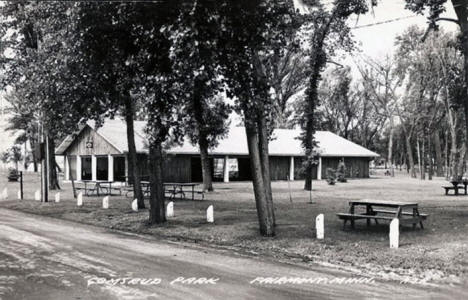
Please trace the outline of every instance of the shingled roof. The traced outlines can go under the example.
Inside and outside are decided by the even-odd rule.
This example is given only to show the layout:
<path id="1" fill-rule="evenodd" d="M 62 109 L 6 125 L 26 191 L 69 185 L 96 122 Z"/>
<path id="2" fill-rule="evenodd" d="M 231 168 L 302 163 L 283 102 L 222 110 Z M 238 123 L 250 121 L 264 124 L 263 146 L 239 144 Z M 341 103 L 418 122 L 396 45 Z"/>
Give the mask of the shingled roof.
<path id="1" fill-rule="evenodd" d="M 334 157 L 378 157 L 378 154 L 339 136 L 331 132 L 325 131 L 316 131 L 315 138 L 318 143 L 318 147 L 317 151 L 323 156 Z M 273 133 L 272 140 L 269 144 L 269 153 L 273 156 L 303 156 L 304 152 L 299 139 L 302 130 L 294 129 L 276 129 Z M 208 152 L 212 155 L 248 155 L 248 150 L 246 136 L 244 127 L 231 127 L 227 137 L 219 141 L 218 146 Z M 106 120 L 104 124 L 96 130 L 94 122 L 88 122 L 87 124 L 106 140 L 122 153 L 128 152 L 128 148 L 126 134 L 126 125 L 124 121 L 117 119 L 112 120 Z M 144 131 L 146 122 L 142 121 L 136 121 L 134 126 L 135 130 L 135 140 L 137 152 L 148 152 L 147 144 Z M 182 145 L 173 147 L 166 152 L 173 154 L 199 154 L 198 147 L 193 145 L 186 139 Z M 76 134 L 66 138 L 57 148 L 56 154 L 60 155 L 65 154 L 67 149 L 73 141 Z"/>

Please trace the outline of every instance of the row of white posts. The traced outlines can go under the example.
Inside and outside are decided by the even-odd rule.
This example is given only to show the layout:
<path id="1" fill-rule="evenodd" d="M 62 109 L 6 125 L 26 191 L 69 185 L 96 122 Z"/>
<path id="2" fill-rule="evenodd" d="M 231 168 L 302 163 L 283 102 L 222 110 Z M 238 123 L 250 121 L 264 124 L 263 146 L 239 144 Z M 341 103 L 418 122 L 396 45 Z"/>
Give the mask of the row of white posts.
<path id="1" fill-rule="evenodd" d="M 390 244 L 390 248 L 399 248 L 399 220 L 396 218 L 391 221 L 390 226 L 389 236 Z M 325 230 L 324 229 L 324 214 L 319 214 L 316 218 L 316 235 L 317 239 L 324 239 Z M 210 205 L 206 212 L 207 223 L 214 223 L 214 210 L 213 205 Z M 174 203 L 170 201 L 166 207 L 166 217 L 169 218 L 174 217 Z M 104 210 L 109 208 L 109 195 L 103 198 L 102 206 Z M 83 196 L 81 191 L 77 197 L 77 206 L 83 206 Z M 8 199 L 8 189 L 4 188 L 0 195 L 0 199 Z M 132 201 L 132 210 L 137 212 L 138 208 L 137 199 Z M 40 201 L 41 197 L 40 191 L 38 190 L 34 194 L 35 200 Z M 60 202 L 60 193 L 55 193 L 55 202 Z M 20 191 L 18 191 L 18 199 L 21 199 Z"/>
<path id="2" fill-rule="evenodd" d="M 396 218 L 391 221 L 390 226 L 389 234 L 390 248 L 398 248 L 399 246 L 399 219 Z M 324 216 L 323 214 L 319 214 L 316 218 L 316 238 L 319 239 L 324 239 L 324 232 L 325 234 L 324 225 Z"/>
<path id="3" fill-rule="evenodd" d="M 166 217 L 169 218 L 174 217 L 174 203 L 170 201 L 166 207 Z M 213 205 L 210 205 L 207 210 L 207 223 L 214 223 L 214 210 Z M 102 204 L 103 209 L 109 209 L 109 196 L 105 196 L 103 199 Z M 81 191 L 77 196 L 77 206 L 83 206 L 83 195 Z M 0 193 L 0 200 L 7 199 L 8 197 L 8 192 L 7 188 L 3 188 L 5 189 Z M 137 212 L 138 208 L 137 199 L 133 199 L 131 206 L 133 211 Z M 41 201 L 41 194 L 39 190 L 34 192 L 34 197 L 36 201 Z M 55 202 L 60 202 L 60 194 L 59 192 L 55 194 Z M 21 199 L 20 191 L 18 191 L 18 199 Z"/>
<path id="4" fill-rule="evenodd" d="M 174 217 L 174 204 L 172 201 L 167 204 L 166 209 L 166 217 L 169 218 Z M 207 210 L 207 222 L 209 223 L 213 223 L 214 221 L 214 212 L 213 205 L 210 205 Z M 103 199 L 102 204 L 102 208 L 104 209 L 108 209 L 109 207 L 109 196 L 105 196 Z M 134 199 L 131 204 L 132 210 L 136 212 L 138 212 L 138 206 L 137 199 Z M 83 203 L 83 197 L 81 192 L 80 192 L 77 197 L 77 205 L 82 207 Z"/>

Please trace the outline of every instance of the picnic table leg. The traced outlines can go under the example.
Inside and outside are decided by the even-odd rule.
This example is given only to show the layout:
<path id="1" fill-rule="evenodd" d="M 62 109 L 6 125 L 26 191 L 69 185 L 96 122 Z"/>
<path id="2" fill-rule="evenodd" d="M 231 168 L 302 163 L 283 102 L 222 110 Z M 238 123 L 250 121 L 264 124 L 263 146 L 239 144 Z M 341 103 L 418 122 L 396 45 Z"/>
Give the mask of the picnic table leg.
<path id="1" fill-rule="evenodd" d="M 192 201 L 194 201 L 194 187 L 192 184 Z"/>
<path id="2" fill-rule="evenodd" d="M 350 214 L 354 214 L 354 204 L 353 202 L 350 206 Z M 352 218 L 350 221 L 352 229 L 356 228 L 355 227 L 355 220 Z"/>
<path id="3" fill-rule="evenodd" d="M 418 207 L 417 209 L 416 207 L 415 211 L 417 215 L 419 218 L 419 222 L 421 229 L 424 229 L 423 223 L 419 213 Z"/>
<path id="4" fill-rule="evenodd" d="M 370 205 L 366 205 L 366 214 L 369 215 L 371 214 L 371 209 Z M 368 217 L 366 220 L 366 225 L 369 226 L 370 226 L 370 220 Z"/>
<path id="5" fill-rule="evenodd" d="M 416 218 L 417 216 L 417 209 L 415 208 L 413 208 L 413 218 Z M 416 223 L 414 223 L 412 224 L 413 230 L 416 228 Z"/>
<path id="6" fill-rule="evenodd" d="M 455 190 L 455 194 L 457 197 L 458 193 L 458 186 L 456 186 L 454 190 Z"/>

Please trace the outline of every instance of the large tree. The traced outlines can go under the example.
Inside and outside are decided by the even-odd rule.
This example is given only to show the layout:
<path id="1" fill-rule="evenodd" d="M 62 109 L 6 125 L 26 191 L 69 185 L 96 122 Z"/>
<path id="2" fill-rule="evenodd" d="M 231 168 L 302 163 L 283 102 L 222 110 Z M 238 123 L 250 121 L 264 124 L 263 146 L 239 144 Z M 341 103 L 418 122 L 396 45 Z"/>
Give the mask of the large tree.
<path id="1" fill-rule="evenodd" d="M 187 120 L 185 128 L 188 136 L 193 144 L 197 144 L 199 148 L 201 161 L 203 182 L 203 190 L 213 191 L 212 178 L 212 167 L 208 153 L 209 149 L 217 145 L 218 139 L 224 136 L 228 130 L 227 122 L 230 111 L 230 107 L 220 95 L 223 85 L 220 76 L 218 52 L 219 29 L 216 14 L 217 3 L 213 1 L 198 1 L 184 3 L 176 22 L 167 28 L 165 32 L 171 40 L 172 44 L 170 56 L 173 64 L 174 73 L 179 83 L 179 90 L 178 97 L 186 102 L 184 114 Z"/>
<path id="2" fill-rule="evenodd" d="M 49 183 L 51 188 L 58 188 L 57 165 L 55 161 L 55 143 L 78 127 L 79 121 L 84 115 L 83 108 L 86 112 L 91 108 L 86 100 L 86 90 L 92 89 L 92 85 L 82 79 L 76 80 L 74 69 L 80 65 L 70 53 L 70 31 L 73 27 L 73 22 L 69 23 L 69 14 L 71 7 L 70 3 L 53 2 L 10 1 L 5 3 L 0 9 L 2 20 L 0 30 L 3 37 L 2 45 L 6 50 L 2 52 L 3 86 L 8 87 L 12 94 L 10 98 L 13 102 L 13 107 L 18 109 L 12 119 L 11 127 L 17 127 L 18 120 L 24 120 L 28 123 L 21 127 L 28 135 L 33 134 L 37 127 L 34 123 L 39 122 L 45 137 L 43 142 L 48 145 L 49 167 Z M 30 136 L 31 143 L 37 145 L 35 138 Z M 46 166 L 43 164 L 44 171 Z"/>
<path id="3" fill-rule="evenodd" d="M 467 92 L 464 94 L 468 94 L 468 0 L 440 0 L 436 1 L 430 0 L 406 0 L 406 8 L 407 8 L 419 14 L 424 14 L 428 13 L 429 25 L 428 31 L 432 29 L 438 29 L 438 23 L 442 21 L 447 21 L 455 23 L 459 26 L 460 32 L 459 40 L 461 47 L 463 56 L 464 80 L 464 88 Z M 441 17 L 441 15 L 446 9 L 446 5 L 451 5 L 452 5 L 456 15 L 456 19 Z M 467 96 L 463 102 L 463 108 L 465 116 L 465 136 L 468 136 L 468 98 Z M 468 149 L 468 137 L 465 140 L 465 149 Z"/>
<path id="4" fill-rule="evenodd" d="M 139 88 L 137 79 L 139 75 L 136 67 L 135 58 L 140 50 L 135 42 L 140 37 L 136 35 L 137 28 L 141 26 L 140 11 L 144 4 L 131 3 L 93 2 L 80 2 L 76 11 L 77 29 L 80 33 L 79 42 L 76 46 L 83 60 L 84 75 L 94 79 L 99 92 L 94 98 L 107 108 L 105 115 L 113 116 L 118 113 L 124 117 L 126 124 L 129 169 L 132 176 L 128 179 L 132 182 L 134 195 L 138 202 L 138 208 L 145 208 L 143 193 L 140 182 L 142 176 L 138 162 L 135 142 L 134 121 L 138 99 L 131 94 Z"/>
<path id="5" fill-rule="evenodd" d="M 352 41 L 350 38 L 350 29 L 347 23 L 348 18 L 354 14 L 362 14 L 368 12 L 368 1 L 364 0 L 337 0 L 330 3 L 325 3 L 315 0 L 302 0 L 303 5 L 307 7 L 308 15 L 311 24 L 310 35 L 310 53 L 309 70 L 310 74 L 306 94 L 305 131 L 303 135 L 303 146 L 305 150 L 306 157 L 305 166 L 306 171 L 304 188 L 307 190 L 312 190 L 312 167 L 315 162 L 316 153 L 314 151 L 315 144 L 314 135 L 317 124 L 315 112 L 318 105 L 318 88 L 322 73 L 327 63 L 331 59 L 338 48 L 348 49 L 352 48 Z M 371 1 L 372 6 L 376 4 L 376 1 Z M 330 10 L 327 4 L 331 5 Z"/>
<path id="6" fill-rule="evenodd" d="M 296 17 L 291 1 L 224 1 L 220 6 L 220 13 L 222 25 L 221 54 L 222 75 L 229 89 L 229 95 L 235 98 L 235 110 L 242 115 L 246 130 L 255 198 L 261 234 L 265 236 L 275 236 L 275 216 L 272 197 L 269 165 L 268 142 L 273 127 L 274 107 L 273 98 L 270 93 L 273 88 L 271 77 L 275 52 L 285 47 L 286 41 L 285 37 L 295 25 Z"/>

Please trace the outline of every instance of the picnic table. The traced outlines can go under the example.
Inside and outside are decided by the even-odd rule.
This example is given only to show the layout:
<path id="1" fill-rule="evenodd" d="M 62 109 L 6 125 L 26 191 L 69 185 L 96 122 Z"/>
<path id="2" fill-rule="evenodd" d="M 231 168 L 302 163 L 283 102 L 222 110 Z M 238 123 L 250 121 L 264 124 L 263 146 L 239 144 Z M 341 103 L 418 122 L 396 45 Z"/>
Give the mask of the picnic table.
<path id="1" fill-rule="evenodd" d="M 349 202 L 349 213 L 338 213 L 337 216 L 344 221 L 343 229 L 349 220 L 352 228 L 355 226 L 355 220 L 366 220 L 368 227 L 372 218 L 377 225 L 379 220 L 391 221 L 395 218 L 399 219 L 400 224 L 412 224 L 414 229 L 418 223 L 422 229 L 424 228 L 422 221 L 426 219 L 429 215 L 420 213 L 418 207 L 418 203 L 412 202 L 408 202 L 376 200 L 370 200 L 366 199 L 362 200 L 354 200 Z M 356 209 L 365 210 L 358 213 Z"/>
<path id="2" fill-rule="evenodd" d="M 202 201 L 204 198 L 204 192 L 202 191 L 197 191 L 196 192 L 195 187 L 200 184 L 196 183 L 164 183 L 165 192 L 169 194 L 171 199 L 175 199 L 175 197 L 179 194 L 181 198 L 182 200 L 182 198 L 186 199 L 185 192 L 191 192 L 191 200 L 195 200 L 194 199 L 195 192 L 202 195 Z M 187 187 L 191 189 L 189 191 L 183 189 Z"/>
<path id="3" fill-rule="evenodd" d="M 195 194 L 200 194 L 202 197 L 202 201 L 204 198 L 204 192 L 201 190 L 195 190 L 195 187 L 199 185 L 199 183 L 179 183 L 174 182 L 170 183 L 163 183 L 164 189 L 165 194 L 168 194 L 170 199 L 175 199 L 179 194 L 181 199 L 186 199 L 186 192 L 191 193 L 191 200 L 195 200 Z M 150 181 L 140 181 L 142 189 L 144 196 L 149 196 L 150 192 Z M 129 192 L 133 192 L 133 188 L 129 187 L 129 189 L 127 192 L 127 197 Z M 183 189 L 185 188 L 189 188 L 189 190 Z"/>
<path id="4" fill-rule="evenodd" d="M 111 181 L 104 181 L 100 180 L 96 181 L 90 180 L 82 180 L 83 186 L 76 186 L 75 189 L 80 190 L 84 190 L 84 194 L 87 196 L 91 196 L 95 192 L 97 196 L 104 195 L 110 195 L 112 194 L 112 190 L 114 190 L 118 191 L 121 196 L 121 188 L 116 186 L 117 185 L 111 186 L 115 183 Z"/>
<path id="5" fill-rule="evenodd" d="M 459 189 L 463 189 L 464 191 L 464 195 L 467 195 L 467 191 L 468 181 L 451 181 L 452 185 L 441 186 L 445 189 L 445 195 L 448 195 L 448 193 L 450 190 L 454 190 L 454 195 L 459 195 Z"/>

